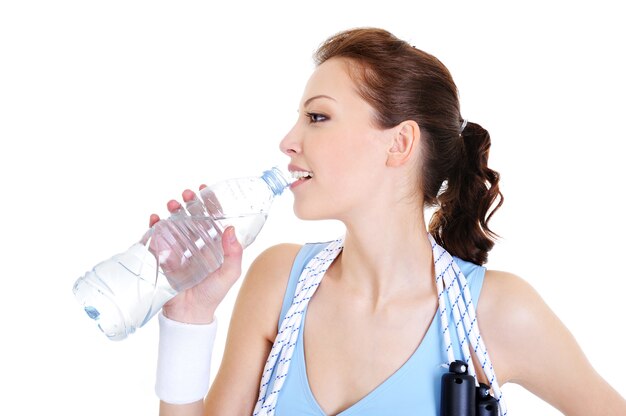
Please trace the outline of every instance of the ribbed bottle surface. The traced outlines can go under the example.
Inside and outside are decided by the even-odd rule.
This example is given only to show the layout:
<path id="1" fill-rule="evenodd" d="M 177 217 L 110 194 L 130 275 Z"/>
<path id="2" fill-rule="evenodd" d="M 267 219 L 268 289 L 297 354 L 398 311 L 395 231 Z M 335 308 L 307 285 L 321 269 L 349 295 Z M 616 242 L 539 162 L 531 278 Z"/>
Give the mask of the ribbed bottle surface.
<path id="1" fill-rule="evenodd" d="M 264 172 L 261 177 L 238 178 L 219 182 L 201 191 L 198 203 L 202 204 L 202 214 L 190 216 L 183 212 L 156 223 L 141 240 L 126 251 L 98 264 L 75 283 L 73 292 L 89 317 L 94 320 L 105 335 L 113 340 L 123 339 L 143 325 L 158 312 L 165 303 L 179 292 L 194 286 L 220 267 L 224 258 L 221 242 L 222 233 L 229 226 L 234 226 L 238 241 L 245 247 L 252 243 L 262 228 L 274 197 L 281 194 L 291 181 L 276 167 Z"/>

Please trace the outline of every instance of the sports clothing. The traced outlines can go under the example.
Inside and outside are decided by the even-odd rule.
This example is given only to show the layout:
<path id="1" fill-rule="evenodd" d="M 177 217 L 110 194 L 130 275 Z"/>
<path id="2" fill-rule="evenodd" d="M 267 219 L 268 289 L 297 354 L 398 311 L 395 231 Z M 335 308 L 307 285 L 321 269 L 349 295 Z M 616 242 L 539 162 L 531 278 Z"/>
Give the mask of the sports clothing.
<path id="1" fill-rule="evenodd" d="M 448 371 L 447 365 L 448 357 L 443 348 L 441 320 L 436 312 L 421 342 L 416 350 L 406 362 L 371 392 L 337 416 L 372 416 L 389 415 L 400 416 L 407 415 L 438 416 L 440 407 L 441 376 Z M 304 326 L 299 331 L 288 372 L 277 400 L 274 415 L 279 416 L 307 415 L 324 416 L 325 414 L 313 396 L 307 378 L 303 341 Z M 292 303 L 297 284 L 304 268 L 314 256 L 327 247 L 330 243 L 315 243 L 303 246 L 294 261 L 284 299 L 280 317 L 279 328 Z M 474 306 L 477 305 L 484 278 L 485 268 L 454 257 L 456 263 L 466 277 Z M 455 330 L 450 330 L 450 335 L 455 357 L 462 357 L 458 336 Z M 304 325 L 307 311 L 305 307 L 302 318 Z M 452 310 L 446 296 L 447 310 Z M 269 380 L 274 381 L 276 369 Z"/>

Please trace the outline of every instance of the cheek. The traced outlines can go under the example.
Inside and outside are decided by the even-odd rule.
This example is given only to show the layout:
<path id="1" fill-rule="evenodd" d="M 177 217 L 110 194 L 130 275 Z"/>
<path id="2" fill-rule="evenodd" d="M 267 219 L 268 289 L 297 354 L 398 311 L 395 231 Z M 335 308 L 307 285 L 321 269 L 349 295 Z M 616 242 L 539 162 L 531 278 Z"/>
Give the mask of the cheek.
<path id="1" fill-rule="evenodd" d="M 320 212 L 324 210 L 332 210 L 359 202 L 371 195 L 382 175 L 381 168 L 385 166 L 386 154 L 383 148 L 379 137 L 373 135 L 371 130 L 366 129 L 359 131 L 348 128 L 344 128 L 324 137 L 317 137 L 311 146 L 303 151 L 310 159 L 316 178 L 307 189 L 303 188 L 296 198 L 294 209 L 297 216 L 304 216 L 308 217 L 307 213 Z"/>
<path id="2" fill-rule="evenodd" d="M 331 150 L 337 157 L 342 159 L 346 165 L 351 165 L 355 167 L 365 167 L 376 162 L 380 162 L 380 157 L 386 153 L 381 146 L 381 140 L 375 132 L 368 128 L 359 130 L 352 128 L 343 128 L 341 131 L 334 134 L 334 140 L 328 143 L 327 150 Z"/>
<path id="3" fill-rule="evenodd" d="M 331 208 L 341 209 L 355 204 L 362 203 L 364 199 L 371 197 L 373 190 L 376 186 L 376 178 L 370 165 L 369 160 L 356 152 L 352 152 L 354 153 L 341 155 L 336 159 L 337 163 L 332 171 L 328 171 L 328 175 L 320 185 L 320 190 L 326 203 Z"/>
<path id="4" fill-rule="evenodd" d="M 386 164 L 386 152 L 380 141 L 377 137 L 373 137 L 370 131 L 366 131 L 359 134 L 356 131 L 351 138 L 343 143 L 334 151 L 337 159 L 336 163 L 339 169 L 343 170 L 348 177 L 355 179 L 356 182 L 363 182 L 367 183 L 377 178 L 381 174 L 381 170 Z"/>

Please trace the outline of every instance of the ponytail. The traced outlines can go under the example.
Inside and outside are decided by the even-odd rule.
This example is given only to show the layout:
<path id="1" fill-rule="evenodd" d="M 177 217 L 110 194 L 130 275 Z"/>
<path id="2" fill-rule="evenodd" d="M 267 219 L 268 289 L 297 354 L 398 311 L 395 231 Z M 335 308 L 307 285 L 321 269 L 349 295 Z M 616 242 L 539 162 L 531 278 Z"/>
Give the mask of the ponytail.
<path id="1" fill-rule="evenodd" d="M 499 174 L 488 167 L 488 156 L 491 143 L 489 133 L 478 124 L 469 122 L 461 133 L 462 149 L 457 162 L 448 177 L 441 192 L 437 197 L 439 208 L 434 212 L 429 225 L 429 231 L 438 243 L 456 257 L 481 265 L 487 261 L 488 253 L 494 245 L 497 235 L 489 229 L 488 224 L 491 217 L 503 202 L 503 197 L 499 189 Z M 497 205 L 490 211 L 497 198 Z"/>

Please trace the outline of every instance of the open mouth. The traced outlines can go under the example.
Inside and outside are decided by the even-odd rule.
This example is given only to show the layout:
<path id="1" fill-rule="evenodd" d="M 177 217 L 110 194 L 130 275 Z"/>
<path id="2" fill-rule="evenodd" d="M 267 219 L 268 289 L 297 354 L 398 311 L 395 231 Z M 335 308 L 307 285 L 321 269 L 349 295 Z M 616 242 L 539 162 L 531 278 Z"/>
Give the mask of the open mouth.
<path id="1" fill-rule="evenodd" d="M 304 171 L 292 171 L 291 174 L 294 179 L 299 180 L 307 180 L 312 178 L 313 176 L 312 172 Z"/>

